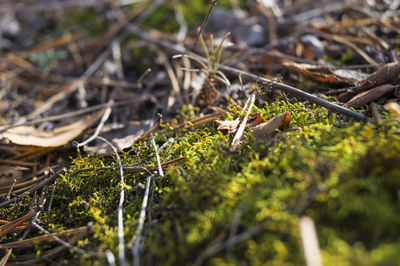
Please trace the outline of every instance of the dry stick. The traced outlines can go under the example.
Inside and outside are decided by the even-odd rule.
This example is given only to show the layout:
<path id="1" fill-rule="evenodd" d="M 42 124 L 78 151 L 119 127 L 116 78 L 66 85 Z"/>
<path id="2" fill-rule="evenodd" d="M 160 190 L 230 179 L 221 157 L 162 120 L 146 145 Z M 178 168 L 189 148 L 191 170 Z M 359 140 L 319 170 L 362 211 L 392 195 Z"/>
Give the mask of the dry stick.
<path id="1" fill-rule="evenodd" d="M 10 197 L 11 193 L 14 188 L 15 185 L 17 181 L 15 177 L 13 181 L 13 182 L 7 194 L 6 199 L 10 199 Z"/>
<path id="2" fill-rule="evenodd" d="M 363 121 L 368 121 L 367 116 L 347 108 L 341 106 L 316 96 L 300 90 L 291 86 L 264 78 L 227 66 L 219 65 L 219 69 L 223 71 L 228 72 L 233 75 L 239 76 L 240 74 L 245 79 L 252 82 L 255 82 L 264 86 L 268 87 L 273 90 L 279 90 L 299 98 L 313 102 L 326 108 L 341 114 Z M 147 41 L 158 45 L 179 53 L 187 54 L 196 58 L 203 62 L 207 62 L 208 60 L 186 49 L 168 41 L 156 39 L 145 33 L 137 27 L 131 24 L 127 24 L 127 28 L 130 32 Z"/>
<path id="3" fill-rule="evenodd" d="M 151 139 L 153 148 L 154 148 L 157 162 L 158 168 L 158 170 L 160 177 L 163 177 L 164 175 L 162 167 L 160 160 L 159 154 L 158 151 L 153 135 L 151 135 Z"/>
<path id="4" fill-rule="evenodd" d="M 13 198 L 2 203 L 0 203 L 0 208 L 2 208 L 16 201 L 17 198 L 22 198 L 25 194 L 36 191 L 41 188 L 42 188 L 46 185 L 54 181 L 61 173 L 66 172 L 66 171 L 64 168 L 56 173 L 45 179 L 43 181 L 36 185 L 19 195 Z"/>
<path id="5" fill-rule="evenodd" d="M 132 253 L 134 260 L 134 264 L 135 266 L 139 266 L 140 264 L 140 244 L 142 232 L 144 224 L 145 216 L 147 205 L 151 180 L 152 175 L 149 175 L 146 179 L 146 184 L 145 191 L 139 217 L 137 232 L 135 236 L 134 235 L 135 240 L 132 249 Z"/>
<path id="6" fill-rule="evenodd" d="M 77 1 L 44 1 L 27 5 L 26 3 L 22 2 L 19 4 L 7 4 L 7 3 L 0 5 L 0 14 L 14 12 L 22 11 L 23 10 L 30 13 L 39 12 L 47 12 L 57 10 L 64 10 L 74 8 L 88 8 L 96 6 L 105 5 L 114 2 L 111 0 L 81 0 Z"/>
<path id="7" fill-rule="evenodd" d="M 54 181 L 56 182 L 54 182 L 51 194 L 49 203 L 48 207 L 48 211 L 50 211 L 52 206 L 52 204 L 54 197 L 55 191 L 57 184 L 57 180 Z"/>
<path id="8" fill-rule="evenodd" d="M 110 106 L 108 106 L 101 119 L 93 135 L 84 141 L 80 143 L 76 142 L 73 142 L 73 146 L 74 146 L 77 148 L 86 145 L 92 141 L 97 138 L 102 129 L 103 128 L 106 121 L 109 117 L 111 113 L 112 109 Z"/>
<path id="9" fill-rule="evenodd" d="M 93 252 L 89 252 L 80 248 L 73 246 L 69 243 L 61 239 L 55 235 L 51 233 L 36 223 L 37 219 L 36 217 L 34 220 L 33 218 L 32 224 L 38 229 L 55 240 L 55 241 L 64 246 L 75 251 L 77 253 L 83 255 L 87 254 L 88 255 L 93 256 L 97 256 L 99 255 Z M 92 227 L 89 224 L 88 228 Z"/>
<path id="10" fill-rule="evenodd" d="M 3 257 L 0 262 L 0 266 L 4 266 L 6 265 L 10 255 L 12 253 L 12 249 L 8 250 L 7 252 Z"/>
<path id="11" fill-rule="evenodd" d="M 175 94 L 176 98 L 177 98 L 180 105 L 184 105 L 184 103 L 180 91 L 181 93 L 179 82 L 173 69 L 169 61 L 167 56 L 160 48 L 156 46 L 154 49 L 157 54 L 159 59 L 163 65 L 167 73 L 171 83 L 172 89 L 171 94 Z M 168 97 L 167 106 L 169 108 L 171 108 L 174 102 L 173 103 L 174 98 L 172 97 Z"/>
<path id="12" fill-rule="evenodd" d="M 118 152 L 115 146 L 110 143 L 109 141 L 104 138 L 100 136 L 96 137 L 104 142 L 112 149 L 116 156 L 118 163 L 120 175 L 120 180 L 121 184 L 120 187 L 121 191 L 120 192 L 120 200 L 118 206 L 118 243 L 119 241 L 118 248 L 119 252 L 118 257 L 119 255 L 119 261 L 121 265 L 128 265 L 125 255 L 124 233 L 123 218 L 123 205 L 125 192 L 124 187 L 125 181 L 124 183 L 124 178 L 122 165 L 121 160 L 118 154 Z"/>
<path id="13" fill-rule="evenodd" d="M 193 47 L 195 47 L 199 39 L 199 38 L 203 31 L 208 21 L 210 16 L 213 9 L 216 5 L 218 1 L 219 0 L 211 0 L 211 2 L 205 18 L 199 30 L 194 43 Z"/>
<path id="14" fill-rule="evenodd" d="M 249 107 L 245 116 L 236 133 L 232 142 L 230 150 L 231 152 L 235 151 L 238 146 L 240 143 L 240 139 L 243 134 L 244 130 L 246 126 L 247 121 L 250 114 L 255 101 L 255 96 L 253 93 L 250 98 Z M 246 104 L 247 106 L 247 103 Z"/>
<path id="15" fill-rule="evenodd" d="M 115 257 L 113 253 L 109 250 L 105 250 L 105 252 L 104 252 L 108 263 L 110 266 L 114 266 L 116 265 L 115 261 Z"/>
<path id="16" fill-rule="evenodd" d="M 301 217 L 299 222 L 299 226 L 302 242 L 304 255 L 306 262 L 306 266 L 322 266 L 322 262 L 319 245 L 318 241 L 317 234 L 314 222 L 311 217 L 306 216 Z"/>

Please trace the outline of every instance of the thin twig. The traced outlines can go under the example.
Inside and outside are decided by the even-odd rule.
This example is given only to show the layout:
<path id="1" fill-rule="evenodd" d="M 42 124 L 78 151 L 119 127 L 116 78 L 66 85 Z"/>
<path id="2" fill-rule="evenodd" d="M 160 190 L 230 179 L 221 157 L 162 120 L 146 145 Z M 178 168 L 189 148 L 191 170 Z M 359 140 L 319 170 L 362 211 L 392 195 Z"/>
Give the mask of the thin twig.
<path id="1" fill-rule="evenodd" d="M 66 172 L 66 171 L 67 170 L 63 169 L 53 174 L 49 177 L 45 179 L 41 182 L 29 189 L 19 195 L 12 198 L 11 199 L 4 202 L 0 203 L 0 208 L 6 207 L 7 206 L 12 203 L 16 201 L 17 198 L 21 198 L 28 193 L 34 192 L 48 184 L 54 181 L 61 173 Z"/>
<path id="2" fill-rule="evenodd" d="M 134 242 L 132 249 L 132 253 L 134 260 L 134 264 L 135 266 L 139 266 L 140 264 L 140 245 L 142 233 L 144 225 L 146 211 L 148 200 L 149 191 L 151 180 L 152 175 L 149 175 L 146 179 L 146 185 L 142 205 L 139 216 L 138 226 L 136 235 L 134 236 L 132 240 L 135 239 Z"/>
<path id="3" fill-rule="evenodd" d="M 49 212 L 51 210 L 52 204 L 54 197 L 55 191 L 57 184 L 57 180 L 55 180 L 53 186 L 50 199 L 48 209 Z"/>
<path id="4" fill-rule="evenodd" d="M 73 145 L 74 147 L 78 148 L 82 146 L 86 145 L 98 137 L 99 134 L 104 126 L 105 123 L 109 117 L 111 113 L 112 109 L 110 106 L 108 106 L 103 115 L 93 135 L 86 140 L 80 143 L 78 142 L 74 142 Z"/>
<path id="5" fill-rule="evenodd" d="M 140 265 L 140 249 L 142 233 L 144 225 L 145 218 L 147 206 L 150 187 L 150 184 L 152 180 L 152 175 L 151 175 L 147 177 L 146 182 L 145 193 L 143 198 L 142 207 L 140 212 L 137 232 L 135 238 L 136 236 L 132 249 L 132 254 L 134 258 L 134 265 Z M 153 147 L 155 151 L 158 168 L 159 176 L 162 177 L 164 176 L 156 144 L 153 135 L 151 135 L 151 140 Z"/>
<path id="6" fill-rule="evenodd" d="M 255 96 L 253 93 L 250 98 L 250 101 L 248 109 L 246 114 L 236 133 L 232 142 L 230 150 L 231 152 L 235 151 L 238 146 L 240 142 L 240 138 L 242 137 L 248 118 L 252 110 L 255 100 Z"/>
<path id="7" fill-rule="evenodd" d="M 219 0 L 211 0 L 211 2 L 205 18 L 201 26 L 198 31 L 198 33 L 195 40 L 193 47 L 196 46 L 197 42 L 198 42 L 199 38 L 202 33 L 204 29 L 205 28 L 210 16 L 213 9 L 216 5 L 218 1 Z"/>
<path id="8" fill-rule="evenodd" d="M 128 265 L 125 255 L 124 233 L 123 216 L 123 205 L 125 193 L 124 185 L 125 185 L 122 165 L 121 160 L 118 154 L 117 148 L 107 140 L 101 136 L 97 136 L 97 138 L 101 140 L 107 144 L 113 151 L 117 159 L 119 168 L 120 176 L 120 200 L 118 206 L 118 241 L 119 261 L 121 265 Z"/>
<path id="9" fill-rule="evenodd" d="M 33 218 L 32 224 L 38 229 L 47 235 L 48 235 L 52 238 L 58 243 L 68 248 L 73 250 L 77 253 L 83 255 L 98 256 L 98 254 L 81 249 L 71 245 L 71 244 L 61 239 L 55 235 L 51 233 L 39 225 L 38 225 L 36 221 L 38 220 L 36 217 L 34 220 Z M 88 228 L 92 227 L 89 224 Z"/>
<path id="10" fill-rule="evenodd" d="M 151 139 L 153 147 L 155 151 L 156 158 L 158 167 L 158 170 L 160 177 L 163 177 L 164 175 L 162 167 L 160 160 L 159 154 L 158 151 L 153 135 L 151 135 Z"/>
<path id="11" fill-rule="evenodd" d="M 13 182 L 7 194 L 6 199 L 9 200 L 10 198 L 11 193 L 14 188 L 15 185 L 17 181 L 15 177 L 13 181 Z"/>
<path id="12" fill-rule="evenodd" d="M 105 250 L 105 254 L 107 261 L 110 266 L 114 266 L 116 265 L 115 261 L 115 257 L 113 253 L 109 250 L 107 250 L 109 249 Z"/>

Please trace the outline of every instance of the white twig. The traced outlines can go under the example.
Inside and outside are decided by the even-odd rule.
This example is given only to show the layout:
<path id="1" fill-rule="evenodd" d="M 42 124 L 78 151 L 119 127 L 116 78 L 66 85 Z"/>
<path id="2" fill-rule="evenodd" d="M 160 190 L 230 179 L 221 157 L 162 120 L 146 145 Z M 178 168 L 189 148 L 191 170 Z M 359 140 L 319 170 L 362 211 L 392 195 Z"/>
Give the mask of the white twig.
<path id="1" fill-rule="evenodd" d="M 136 237 L 132 248 L 132 253 L 134 260 L 134 266 L 139 266 L 140 264 L 140 249 L 142 230 L 143 230 L 146 211 L 148 200 L 149 191 L 151 180 L 152 175 L 151 175 L 146 178 L 146 185 L 142 205 L 139 216 L 138 226 L 136 235 L 133 237 Z"/>
<path id="2" fill-rule="evenodd" d="M 48 231 L 36 223 L 36 222 L 38 219 L 36 218 L 35 217 L 31 223 L 38 229 L 55 240 L 55 241 L 64 246 L 75 251 L 77 253 L 82 254 L 80 255 L 87 254 L 89 253 L 87 251 L 73 246 L 67 242 L 61 239 Z"/>
<path id="3" fill-rule="evenodd" d="M 49 203 L 48 210 L 49 212 L 51 209 L 53 200 L 56 186 L 57 185 L 57 181 L 56 179 L 53 185 L 52 191 Z"/>
<path id="4" fill-rule="evenodd" d="M 155 151 L 156 158 L 158 167 L 159 176 L 162 177 L 164 176 L 163 170 L 161 164 L 159 155 L 158 151 L 153 135 L 151 135 L 151 139 L 153 147 Z"/>
<path id="5" fill-rule="evenodd" d="M 108 249 L 105 251 L 105 255 L 109 266 L 114 266 L 116 265 L 115 261 L 115 257 L 113 253 L 109 250 Z"/>
<path id="6" fill-rule="evenodd" d="M 123 205 L 125 192 L 124 187 L 124 180 L 123 169 L 121 161 L 117 151 L 116 147 L 107 140 L 100 136 L 96 137 L 104 142 L 112 149 L 116 156 L 118 163 L 120 175 L 120 200 L 118 206 L 118 249 L 119 253 L 118 255 L 120 264 L 123 265 L 128 265 L 125 255 L 124 233 L 123 216 Z"/>
<path id="7" fill-rule="evenodd" d="M 255 96 L 256 95 L 252 94 L 250 100 L 250 102 L 248 110 L 245 116 L 236 133 L 232 142 L 230 150 L 231 152 L 235 150 L 238 146 L 240 142 L 240 139 L 244 131 L 248 118 L 250 114 L 255 101 Z"/>
<path id="8" fill-rule="evenodd" d="M 132 249 L 132 254 L 134 258 L 134 265 L 136 266 L 140 265 L 140 249 L 142 234 L 146 213 L 148 202 L 150 186 L 152 179 L 151 180 L 152 175 L 151 175 L 147 177 L 146 182 L 145 192 L 144 195 L 138 223 L 138 227 L 135 240 Z M 151 141 L 155 152 L 158 168 L 159 176 L 163 178 L 164 174 L 162 168 L 158 151 L 153 135 L 151 135 Z"/>
<path id="9" fill-rule="evenodd" d="M 319 245 L 315 226 L 314 221 L 309 217 L 305 216 L 300 219 L 299 223 L 300 231 L 303 247 L 304 255 L 306 262 L 306 266 L 322 266 L 322 261 L 321 259 Z"/>
<path id="10" fill-rule="evenodd" d="M 98 137 L 99 134 L 104 126 L 105 122 L 106 122 L 110 115 L 112 110 L 111 106 L 108 106 L 102 117 L 100 122 L 97 127 L 94 134 L 86 140 L 80 143 L 76 142 L 74 142 L 73 146 L 75 146 L 77 148 L 86 145 Z M 113 102 L 108 103 L 111 105 L 112 103 Z"/>
<path id="11" fill-rule="evenodd" d="M 10 198 L 11 193 L 17 181 L 14 177 L 13 183 L 10 188 L 7 194 L 6 199 L 9 200 Z"/>

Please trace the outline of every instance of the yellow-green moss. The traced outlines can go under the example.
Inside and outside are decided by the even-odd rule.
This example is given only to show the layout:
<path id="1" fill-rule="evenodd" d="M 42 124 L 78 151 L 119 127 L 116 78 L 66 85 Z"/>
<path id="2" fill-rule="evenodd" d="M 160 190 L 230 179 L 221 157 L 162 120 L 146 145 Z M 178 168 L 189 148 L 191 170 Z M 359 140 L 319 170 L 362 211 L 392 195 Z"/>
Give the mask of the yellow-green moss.
<path id="1" fill-rule="evenodd" d="M 191 265 L 209 246 L 228 239 L 236 218 L 236 235 L 260 224 L 264 227 L 260 233 L 206 259 L 205 263 L 209 265 L 236 265 L 244 262 L 251 265 L 300 265 L 304 263 L 300 243 L 298 220 L 301 215 L 309 215 L 316 223 L 324 264 L 330 265 L 394 265 L 400 259 L 397 252 L 400 223 L 399 205 L 400 137 L 397 132 L 399 124 L 388 119 L 379 125 L 358 123 L 352 123 L 346 126 L 338 126 L 334 115 L 329 113 L 326 109 L 300 103 L 291 104 L 279 100 L 275 103 L 254 109 L 268 119 L 284 111 L 291 112 L 293 130 L 278 131 L 268 146 L 261 145 L 249 136 L 246 144 L 233 153 L 228 150 L 233 136 L 224 136 L 208 125 L 193 131 L 174 131 L 166 127 L 156 135 L 156 142 L 161 145 L 169 138 L 174 138 L 173 143 L 159 151 L 163 162 L 185 156 L 186 160 L 167 169 L 165 177 L 154 182 L 156 186 L 151 212 L 152 220 L 146 223 L 143 257 L 155 264 L 172 265 Z M 67 174 L 59 180 L 51 212 L 43 209 L 40 218 L 45 226 L 55 229 L 77 227 L 91 221 L 95 223 L 92 235 L 81 242 L 82 248 L 117 251 L 117 219 L 116 208 L 119 198 L 119 177 L 117 171 L 92 171 L 73 176 Z M 136 232 L 138 216 L 143 195 L 138 185 L 145 182 L 145 173 L 125 173 L 127 189 L 124 211 L 125 239 L 129 241 Z M 133 146 L 132 151 L 120 156 L 124 165 L 135 166 L 156 165 L 154 153 L 150 143 L 146 140 Z M 83 168 L 116 165 L 116 158 L 88 157 L 79 154 L 72 162 L 69 172 Z M 2 210 L 2 217 L 18 217 L 28 209 L 27 199 L 21 199 L 13 206 Z M 91 258 L 82 259 L 75 254 L 75 259 L 87 264 L 98 260 Z"/>

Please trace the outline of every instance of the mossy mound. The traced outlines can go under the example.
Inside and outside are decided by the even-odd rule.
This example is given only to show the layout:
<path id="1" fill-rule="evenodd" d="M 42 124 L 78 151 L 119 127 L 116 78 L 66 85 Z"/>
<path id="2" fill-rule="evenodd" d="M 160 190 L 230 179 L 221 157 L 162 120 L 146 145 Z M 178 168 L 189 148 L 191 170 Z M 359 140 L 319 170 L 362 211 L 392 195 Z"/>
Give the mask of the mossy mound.
<path id="1" fill-rule="evenodd" d="M 149 210 L 144 230 L 144 247 L 141 253 L 143 264 L 182 265 L 199 264 L 220 265 L 302 265 L 303 261 L 298 224 L 299 218 L 304 215 L 312 217 L 316 223 L 324 265 L 395 265 L 400 260 L 398 239 L 400 224 L 399 204 L 400 172 L 400 137 L 398 133 L 398 123 L 388 119 L 378 125 L 372 124 L 354 123 L 344 126 L 337 123 L 334 115 L 328 113 L 326 109 L 297 103 L 292 104 L 281 101 L 256 109 L 267 119 L 286 110 L 291 113 L 293 130 L 288 129 L 276 133 L 268 143 L 261 143 L 249 136 L 237 152 L 229 152 L 229 146 L 233 137 L 224 135 L 207 126 L 193 131 L 175 131 L 167 126 L 157 134 L 156 141 L 160 146 L 172 138 L 172 142 L 159 150 L 162 162 L 186 156 L 186 160 L 168 168 L 163 178 L 154 177 Z M 100 255 L 108 248 L 116 255 L 118 246 L 117 229 L 117 209 L 120 187 L 118 171 L 100 171 L 95 170 L 71 176 L 67 174 L 58 181 L 51 211 L 43 209 L 39 219 L 50 230 L 82 226 L 94 220 L 93 234 L 78 243 L 82 249 L 97 250 Z M 143 185 L 149 173 L 131 173 L 125 172 L 126 196 L 124 210 L 125 239 L 127 243 L 136 233 L 138 218 L 143 196 Z M 121 156 L 123 166 L 156 166 L 155 153 L 148 140 L 135 144 L 131 151 Z M 116 166 L 116 158 L 80 156 L 72 161 L 70 173 L 78 169 Z M 16 219 L 28 210 L 28 199 L 21 199 L 11 207 L 2 210 L 2 216 L 10 220 Z M 98 263 L 105 260 L 97 257 L 74 255 L 74 259 L 86 264 Z"/>

